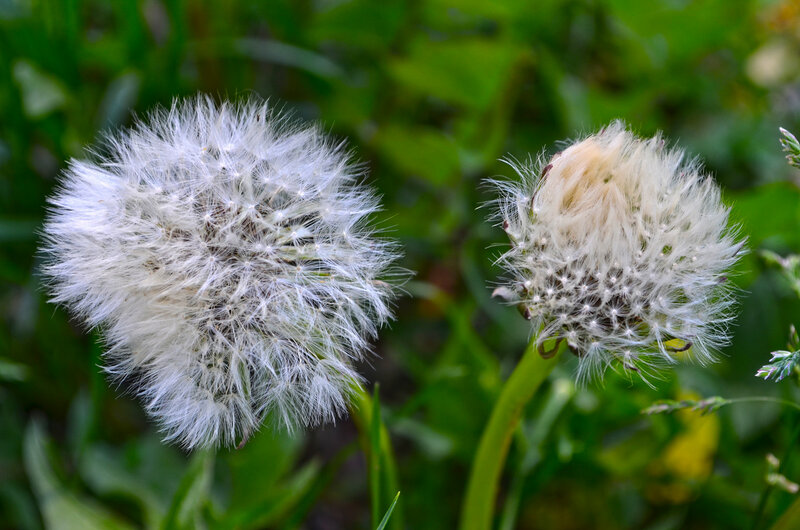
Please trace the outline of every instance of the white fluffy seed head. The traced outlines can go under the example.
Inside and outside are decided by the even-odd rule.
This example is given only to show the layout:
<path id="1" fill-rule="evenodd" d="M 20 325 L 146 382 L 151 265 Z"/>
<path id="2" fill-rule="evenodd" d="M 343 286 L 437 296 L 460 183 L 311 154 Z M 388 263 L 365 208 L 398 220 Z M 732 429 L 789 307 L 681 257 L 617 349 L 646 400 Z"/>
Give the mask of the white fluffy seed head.
<path id="1" fill-rule="evenodd" d="M 153 112 L 132 129 L 109 138 L 107 153 L 95 162 L 72 161 L 51 204 L 44 232 L 45 273 L 55 302 L 66 305 L 91 327 L 100 327 L 107 342 L 107 371 L 120 378 L 132 377 L 148 412 L 160 422 L 168 438 L 187 447 L 230 445 L 257 429 L 269 412 L 289 428 L 335 420 L 361 380 L 352 365 L 368 351 L 368 341 L 391 315 L 391 286 L 383 281 L 397 255 L 395 244 L 375 236 L 368 217 L 380 208 L 375 194 L 360 182 L 364 172 L 351 162 L 342 145 L 333 143 L 317 128 L 297 126 L 259 101 L 216 104 L 207 97 L 196 97 Z"/>
<path id="2" fill-rule="evenodd" d="M 721 203 L 719 190 L 711 178 L 703 174 L 697 161 L 686 161 L 682 150 L 665 148 L 663 138 L 638 139 L 617 121 L 597 133 L 573 144 L 551 158 L 525 164 L 510 163 L 522 181 L 494 181 L 500 192 L 497 215 L 513 246 L 498 259 L 510 275 L 494 293 L 517 305 L 532 324 L 539 347 L 548 339 L 564 340 L 579 358 L 579 379 L 601 374 L 610 366 L 619 366 L 646 376 L 652 367 L 673 363 L 684 350 L 701 362 L 713 361 L 715 350 L 727 342 L 733 297 L 724 273 L 738 260 L 743 244 L 727 225 L 729 210 Z"/>

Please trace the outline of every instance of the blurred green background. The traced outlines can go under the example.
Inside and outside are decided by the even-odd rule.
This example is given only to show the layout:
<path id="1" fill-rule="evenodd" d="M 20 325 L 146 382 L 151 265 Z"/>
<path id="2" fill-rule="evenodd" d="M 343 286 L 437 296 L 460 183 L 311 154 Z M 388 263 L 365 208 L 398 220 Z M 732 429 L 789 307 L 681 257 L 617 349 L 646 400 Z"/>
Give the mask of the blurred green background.
<path id="1" fill-rule="evenodd" d="M 491 264 L 505 235 L 486 221 L 484 178 L 511 173 L 498 159 L 508 154 L 520 159 L 621 117 L 646 136 L 660 130 L 702 159 L 721 184 L 752 250 L 733 279 L 743 290 L 733 344 L 713 368 L 682 366 L 652 388 L 614 373 L 586 388 L 573 387 L 574 358 L 562 364 L 527 412 L 511 449 L 499 503 L 503 528 L 748 528 L 765 483 L 767 452 L 782 456 L 798 416 L 774 405 L 741 404 L 707 415 L 642 416 L 640 410 L 660 398 L 765 395 L 799 398 L 788 382 L 777 385 L 752 376 L 771 351 L 784 346 L 790 321 L 800 324 L 800 305 L 781 276 L 758 257 L 757 249 L 800 252 L 800 179 L 781 157 L 777 128 L 800 129 L 800 4 L 795 0 L 495 0 L 272 0 L 261 2 L 154 0 L 0 0 L 0 527 L 24 529 L 166 527 L 355 529 L 371 527 L 367 469 L 351 420 L 294 437 L 264 429 L 241 451 L 221 451 L 213 462 L 164 445 L 136 402 L 105 381 L 97 338 L 47 302 L 37 279 L 35 249 L 46 200 L 68 158 L 85 156 L 85 147 L 154 105 L 200 91 L 221 97 L 262 96 L 308 120 L 319 120 L 370 166 L 370 181 L 385 197 L 381 221 L 406 248 L 402 266 L 417 272 L 390 328 L 383 330 L 374 361 L 360 368 L 369 381 L 379 381 L 383 416 L 395 446 L 402 495 L 395 524 L 411 529 L 454 528 L 471 458 L 495 396 L 525 346 L 529 327 L 516 311 L 491 300 L 488 284 L 502 272 Z M 766 508 L 764 523 L 773 520 L 792 500 L 790 493 L 775 491 Z M 800 480 L 800 457 L 785 466 L 788 479 Z"/>

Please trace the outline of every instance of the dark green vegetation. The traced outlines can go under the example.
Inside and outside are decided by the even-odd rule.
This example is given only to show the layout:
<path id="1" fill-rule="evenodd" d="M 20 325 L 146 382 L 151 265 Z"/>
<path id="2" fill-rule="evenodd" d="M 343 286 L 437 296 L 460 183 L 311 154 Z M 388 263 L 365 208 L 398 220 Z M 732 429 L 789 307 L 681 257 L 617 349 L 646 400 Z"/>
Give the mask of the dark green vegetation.
<path id="1" fill-rule="evenodd" d="M 480 181 L 510 171 L 496 159 L 509 154 L 519 158 L 620 117 L 646 136 L 659 129 L 705 161 L 722 186 L 752 250 L 732 280 L 745 290 L 733 343 L 714 367 L 681 366 L 653 388 L 611 372 L 604 383 L 577 390 L 572 385 L 573 358 L 562 364 L 529 408 L 511 449 L 499 511 L 507 528 L 748 528 L 766 482 L 766 453 L 784 454 L 800 415 L 771 403 L 739 403 L 705 416 L 689 411 L 647 417 L 639 412 L 656 400 L 769 395 L 797 401 L 797 388 L 754 378 L 773 350 L 784 349 L 790 322 L 800 323 L 800 305 L 789 284 L 755 250 L 768 248 L 782 255 L 800 251 L 800 195 L 797 170 L 786 166 L 778 142 L 778 126 L 800 131 L 800 10 L 793 1 L 741 0 L 558 0 L 270 1 L 256 2 L 153 0 L 0 0 L 0 528 L 124 528 L 140 526 L 235 528 L 367 528 L 388 509 L 395 492 L 384 491 L 371 508 L 370 463 L 363 458 L 351 420 L 293 437 L 263 429 L 240 451 L 187 455 L 164 445 L 136 402 L 105 381 L 98 339 L 47 303 L 35 275 L 37 230 L 59 169 L 107 130 L 129 124 L 134 113 L 201 90 L 224 98 L 260 94 L 305 119 L 319 119 L 339 138 L 348 138 L 384 197 L 383 223 L 407 250 L 402 265 L 418 273 L 399 302 L 396 322 L 382 333 L 376 361 L 360 369 L 369 381 L 381 381 L 381 413 L 394 442 L 401 495 L 387 528 L 439 529 L 454 528 L 472 455 L 500 385 L 524 350 L 529 327 L 516 311 L 491 300 L 487 284 L 501 272 L 491 264 L 506 236 L 476 207 L 491 198 Z M 769 499 L 762 522 L 773 521 L 793 499 L 778 488 Z M 800 481 L 800 457 L 781 468 L 788 479 Z"/>

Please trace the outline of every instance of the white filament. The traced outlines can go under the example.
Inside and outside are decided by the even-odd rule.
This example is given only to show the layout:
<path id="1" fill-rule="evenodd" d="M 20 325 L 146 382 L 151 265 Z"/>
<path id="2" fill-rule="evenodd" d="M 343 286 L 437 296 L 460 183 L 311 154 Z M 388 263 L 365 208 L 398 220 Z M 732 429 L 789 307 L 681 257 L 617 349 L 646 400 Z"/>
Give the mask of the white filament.
<path id="1" fill-rule="evenodd" d="M 527 164 L 510 163 L 522 181 L 494 181 L 500 192 L 498 216 L 513 245 L 499 260 L 510 275 L 495 293 L 520 306 L 532 323 L 539 345 L 549 339 L 564 339 L 580 358 L 579 377 L 596 376 L 615 363 L 644 375 L 651 366 L 675 362 L 677 350 L 691 347 L 688 353 L 701 362 L 712 361 L 716 349 L 727 342 L 733 298 L 724 274 L 737 260 L 743 244 L 727 226 L 729 210 L 721 202 L 719 189 L 694 161 L 685 161 L 682 150 L 665 148 L 662 138 L 638 139 L 617 121 L 600 132 L 573 144 L 554 157 Z"/>
<path id="2" fill-rule="evenodd" d="M 188 447 L 232 444 L 258 428 L 269 411 L 289 427 L 331 421 L 341 413 L 360 379 L 351 366 L 368 350 L 368 341 L 391 315 L 391 286 L 379 280 L 396 257 L 395 245 L 374 235 L 367 218 L 380 208 L 375 194 L 359 182 L 363 172 L 351 163 L 341 144 L 334 144 L 317 129 L 294 125 L 259 101 L 217 104 L 200 96 L 151 113 L 146 122 L 110 138 L 108 153 L 96 162 L 72 161 L 56 194 L 50 199 L 51 209 L 44 231 L 47 274 L 55 302 L 68 306 L 90 326 L 100 327 L 107 342 L 107 371 L 120 378 L 132 377 L 147 409 L 161 424 L 169 439 Z"/>

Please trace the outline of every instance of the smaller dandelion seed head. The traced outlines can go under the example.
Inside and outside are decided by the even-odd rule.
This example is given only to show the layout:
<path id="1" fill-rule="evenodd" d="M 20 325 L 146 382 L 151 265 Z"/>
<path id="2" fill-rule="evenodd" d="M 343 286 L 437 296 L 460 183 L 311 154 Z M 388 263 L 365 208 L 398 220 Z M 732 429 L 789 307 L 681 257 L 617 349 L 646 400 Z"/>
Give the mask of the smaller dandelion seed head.
<path id="1" fill-rule="evenodd" d="M 703 362 L 713 360 L 715 350 L 726 343 L 734 299 L 729 282 L 717 282 L 740 258 L 742 242 L 728 225 L 728 211 L 720 199 L 720 190 L 696 161 L 687 161 L 682 150 L 665 148 L 660 135 L 646 140 L 635 136 L 617 121 L 597 133 L 577 141 L 552 158 L 542 157 L 527 164 L 509 163 L 521 179 L 494 182 L 501 194 L 495 204 L 498 221 L 517 239 L 537 242 L 523 252 L 514 246 L 498 259 L 515 281 L 505 283 L 508 303 L 529 305 L 540 301 L 539 294 L 546 294 L 548 301 L 530 318 L 533 331 L 544 330 L 538 341 L 565 336 L 580 358 L 579 375 L 590 376 L 624 358 L 626 368 L 635 369 L 671 364 L 675 354 L 663 344 L 674 338 L 692 344 L 691 355 Z"/>
<path id="2" fill-rule="evenodd" d="M 106 153 L 94 161 L 71 161 L 59 190 L 50 200 L 51 209 L 44 230 L 45 270 L 54 301 L 68 307 L 91 327 L 100 326 L 107 342 L 106 369 L 117 378 L 131 378 L 149 413 L 158 420 L 169 438 L 187 447 L 233 445 L 257 429 L 269 413 L 290 428 L 331 421 L 346 410 L 346 403 L 361 380 L 352 363 L 364 357 L 380 326 L 391 317 L 392 263 L 397 256 L 396 245 L 377 236 L 368 219 L 380 208 L 377 198 L 362 182 L 363 172 L 339 143 L 331 141 L 316 127 L 302 126 L 257 100 L 218 104 L 202 96 L 153 111 L 145 121 L 108 139 Z"/>

